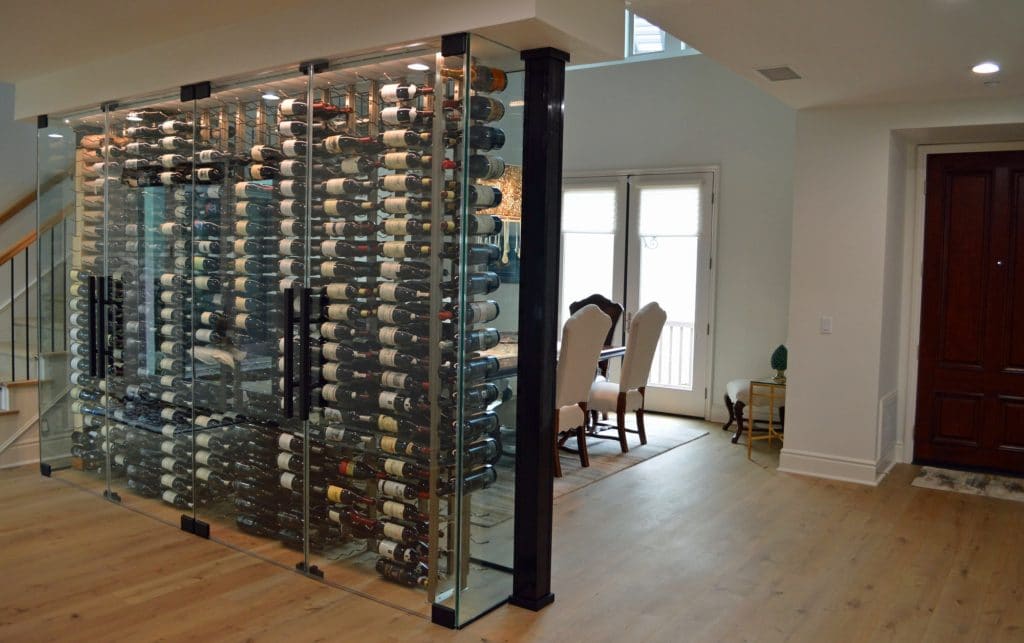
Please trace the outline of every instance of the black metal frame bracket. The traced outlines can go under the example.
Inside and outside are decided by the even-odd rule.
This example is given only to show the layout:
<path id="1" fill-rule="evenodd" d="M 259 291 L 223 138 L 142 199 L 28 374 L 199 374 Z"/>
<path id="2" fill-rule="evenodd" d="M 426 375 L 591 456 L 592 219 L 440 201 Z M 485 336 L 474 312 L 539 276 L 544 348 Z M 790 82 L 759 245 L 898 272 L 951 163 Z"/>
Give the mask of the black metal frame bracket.
<path id="1" fill-rule="evenodd" d="M 463 32 L 459 33 L 449 34 L 442 36 L 441 49 L 441 53 L 443 57 L 465 55 L 468 49 L 468 34 Z"/>
<path id="2" fill-rule="evenodd" d="M 307 571 L 305 562 L 301 561 L 295 564 L 295 569 L 301 572 L 323 579 L 324 577 L 324 572 L 315 565 L 310 565 Z"/>
<path id="3" fill-rule="evenodd" d="M 308 75 L 311 67 L 314 74 L 322 73 L 329 68 L 329 61 L 325 59 L 314 59 L 316 60 L 305 61 L 299 64 L 299 72 L 303 75 Z"/>
<path id="4" fill-rule="evenodd" d="M 210 539 L 210 528 L 209 524 L 205 522 L 182 513 L 180 520 L 180 526 L 181 530 L 195 535 L 205 539 Z"/>
<path id="5" fill-rule="evenodd" d="M 101 103 L 100 108 L 100 112 L 108 112 L 113 111 L 117 109 L 119 104 L 117 101 L 109 101 L 107 102 Z"/>
<path id="6" fill-rule="evenodd" d="M 37 116 L 37 129 L 44 129 L 48 127 L 48 115 L 44 114 Z"/>
<path id="7" fill-rule="evenodd" d="M 52 468 L 50 464 L 42 462 L 40 462 L 40 474 L 46 477 L 51 477 L 52 472 Z"/>
<path id="8" fill-rule="evenodd" d="M 121 503 L 122 500 L 119 494 L 113 491 L 107 490 L 103 490 L 103 497 L 113 502 Z"/>
<path id="9" fill-rule="evenodd" d="M 210 81 L 204 81 L 187 85 L 180 86 L 180 102 L 190 102 L 196 100 L 201 100 L 211 96 L 212 90 Z"/>

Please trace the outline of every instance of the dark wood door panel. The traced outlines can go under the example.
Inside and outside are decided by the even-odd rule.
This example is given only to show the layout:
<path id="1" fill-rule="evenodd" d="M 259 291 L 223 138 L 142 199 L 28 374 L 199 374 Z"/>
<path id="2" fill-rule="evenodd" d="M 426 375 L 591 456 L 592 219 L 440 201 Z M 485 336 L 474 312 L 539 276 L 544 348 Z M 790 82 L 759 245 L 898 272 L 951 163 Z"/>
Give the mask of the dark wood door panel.
<path id="1" fill-rule="evenodd" d="M 1024 152 L 935 155 L 928 156 L 921 327 L 918 372 L 917 419 L 915 429 L 915 461 L 1024 473 Z"/>
<path id="2" fill-rule="evenodd" d="M 941 260 L 939 278 L 941 282 L 938 358 L 946 366 L 983 369 L 984 352 L 987 273 L 984 269 L 989 248 L 987 231 L 989 227 L 992 178 L 990 173 L 971 173 L 950 172 L 944 175 L 946 196 L 944 203 Z M 985 222 L 980 226 L 977 219 L 979 214 Z"/>

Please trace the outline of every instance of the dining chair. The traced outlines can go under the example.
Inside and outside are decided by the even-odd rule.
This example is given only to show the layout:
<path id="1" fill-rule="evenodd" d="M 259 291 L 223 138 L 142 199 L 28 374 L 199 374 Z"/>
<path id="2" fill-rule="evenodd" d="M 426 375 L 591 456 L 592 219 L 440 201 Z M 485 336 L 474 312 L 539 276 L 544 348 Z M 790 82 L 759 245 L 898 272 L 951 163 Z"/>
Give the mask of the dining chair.
<path id="1" fill-rule="evenodd" d="M 581 466 L 589 467 L 589 455 L 586 448 L 585 428 L 587 413 L 587 402 L 604 339 L 612 321 L 595 305 L 586 305 L 568 318 L 563 327 L 556 376 L 555 424 L 553 449 L 555 477 L 562 477 L 559 448 L 574 433 L 576 437 Z"/>
<path id="2" fill-rule="evenodd" d="M 642 445 L 647 443 L 644 421 L 645 391 L 653 359 L 667 315 L 656 302 L 651 302 L 640 309 L 632 319 L 628 331 L 625 353 L 618 384 L 599 377 L 592 385 L 589 400 L 589 407 L 594 419 L 591 435 L 602 438 L 615 439 L 610 436 L 599 435 L 598 426 L 609 426 L 596 423 L 596 412 L 615 412 L 618 437 L 623 454 L 629 450 L 626 438 L 626 431 L 638 433 Z M 630 411 L 636 412 L 637 431 L 625 429 L 625 414 Z"/>
<path id="3" fill-rule="evenodd" d="M 613 341 L 615 329 L 623 312 L 623 306 L 607 298 L 600 294 L 595 293 L 581 300 L 573 302 L 569 304 L 569 311 L 570 315 L 575 313 L 587 305 L 596 305 L 610 318 L 611 324 L 604 342 L 604 346 L 611 346 Z M 598 367 L 602 376 L 607 377 L 609 363 L 608 360 L 599 360 Z"/>

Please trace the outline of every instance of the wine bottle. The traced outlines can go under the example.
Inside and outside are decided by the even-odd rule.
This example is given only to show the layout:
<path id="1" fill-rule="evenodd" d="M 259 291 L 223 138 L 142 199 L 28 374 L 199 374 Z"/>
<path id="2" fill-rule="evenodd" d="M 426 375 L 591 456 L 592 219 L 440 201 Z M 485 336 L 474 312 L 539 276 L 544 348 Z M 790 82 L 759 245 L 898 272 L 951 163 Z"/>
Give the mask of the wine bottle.
<path id="1" fill-rule="evenodd" d="M 433 115 L 433 112 L 412 107 L 391 106 L 381 110 L 381 119 L 386 125 L 405 126 L 412 124 L 421 124 L 426 119 Z"/>
<path id="2" fill-rule="evenodd" d="M 431 178 L 408 173 L 386 175 L 378 180 L 378 188 L 393 192 L 422 192 L 430 190 L 431 186 Z"/>
<path id="3" fill-rule="evenodd" d="M 315 185 L 314 187 L 315 191 L 332 195 L 354 195 L 367 193 L 376 188 L 375 184 L 371 181 L 359 181 L 349 178 L 334 178 Z"/>
<path id="4" fill-rule="evenodd" d="M 434 89 L 430 87 L 418 86 L 414 84 L 390 83 L 381 86 L 379 91 L 381 100 L 387 103 L 394 103 L 413 99 L 418 96 L 432 94 Z"/>
<path id="5" fill-rule="evenodd" d="M 495 127 L 478 124 L 470 125 L 468 139 L 470 148 L 481 151 L 489 151 L 501 149 L 504 145 L 506 139 L 504 131 Z"/>
<path id="6" fill-rule="evenodd" d="M 267 145 L 255 145 L 250 148 L 249 154 L 252 160 L 258 163 L 268 163 L 278 162 L 285 159 L 286 155 L 282 151 Z"/>
<path id="7" fill-rule="evenodd" d="M 472 65 L 470 69 L 470 87 L 476 91 L 489 92 L 502 92 L 507 86 L 507 76 L 505 72 L 497 68 L 480 65 Z M 440 73 L 446 77 L 461 79 L 463 76 L 463 70 L 458 68 L 442 68 Z"/>

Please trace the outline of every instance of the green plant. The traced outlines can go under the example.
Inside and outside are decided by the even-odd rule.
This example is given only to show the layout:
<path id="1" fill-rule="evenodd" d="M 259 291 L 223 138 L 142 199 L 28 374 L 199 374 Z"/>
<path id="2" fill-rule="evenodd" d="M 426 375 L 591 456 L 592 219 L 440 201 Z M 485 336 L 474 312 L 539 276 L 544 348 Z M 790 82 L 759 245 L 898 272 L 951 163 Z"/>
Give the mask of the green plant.
<path id="1" fill-rule="evenodd" d="M 784 371 L 787 369 L 788 357 L 788 351 L 785 345 L 779 345 L 771 355 L 771 368 L 777 371 Z"/>

